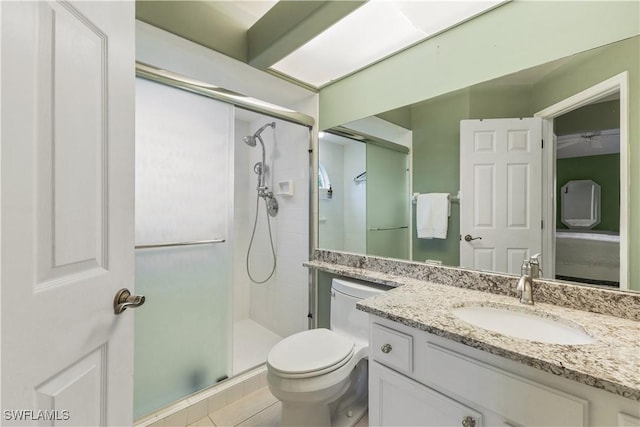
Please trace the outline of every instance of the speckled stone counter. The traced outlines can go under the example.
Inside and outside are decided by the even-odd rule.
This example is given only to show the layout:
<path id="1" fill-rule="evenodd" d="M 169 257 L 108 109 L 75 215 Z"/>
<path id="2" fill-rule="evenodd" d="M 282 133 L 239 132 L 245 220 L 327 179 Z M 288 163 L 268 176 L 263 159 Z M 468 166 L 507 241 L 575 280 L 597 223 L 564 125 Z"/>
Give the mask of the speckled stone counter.
<path id="1" fill-rule="evenodd" d="M 402 278 L 411 278 L 458 287 L 483 291 L 495 294 L 516 297 L 516 286 L 518 277 L 500 273 L 477 271 L 408 261 L 317 249 L 314 253 L 314 260 L 307 264 L 308 266 L 330 272 L 352 277 L 383 283 L 385 279 L 391 287 L 403 284 Z M 534 297 L 536 301 L 549 303 L 555 305 L 640 321 L 640 293 L 607 289 L 607 288 L 540 279 L 534 281 Z"/>
<path id="2" fill-rule="evenodd" d="M 325 258 L 307 263 L 309 267 L 335 274 L 388 285 L 397 288 L 357 304 L 360 310 L 428 332 L 480 350 L 632 399 L 640 401 L 640 322 L 631 319 L 638 318 L 637 314 L 618 316 L 606 315 L 537 301 L 533 307 L 520 304 L 511 289 L 514 276 L 479 273 L 460 269 L 426 266 L 427 276 L 458 275 L 465 285 L 433 283 L 437 280 L 404 276 L 402 272 L 416 268 L 405 262 L 378 258 L 383 266 L 378 265 L 373 269 L 352 266 L 329 261 Z M 556 318 L 579 327 L 596 340 L 592 343 L 583 345 L 566 345 L 548 344 L 515 338 L 476 327 L 454 316 L 453 309 L 469 305 L 490 305 L 521 311 L 532 311 L 539 316 Z M 613 307 L 619 299 L 619 293 L 608 291 L 612 294 L 597 295 L 596 309 L 612 310 L 616 313 L 625 314 L 625 306 L 640 312 L 640 295 L 623 292 L 623 307 L 619 309 Z M 576 290 L 591 304 L 589 292 L 597 293 L 601 290 L 589 287 Z M 498 276 L 498 280 L 490 280 L 476 275 L 493 277 Z M 353 255 L 375 263 L 371 258 Z M 566 295 L 565 290 L 559 290 L 559 295 Z M 397 263 L 406 263 L 399 267 Z"/>

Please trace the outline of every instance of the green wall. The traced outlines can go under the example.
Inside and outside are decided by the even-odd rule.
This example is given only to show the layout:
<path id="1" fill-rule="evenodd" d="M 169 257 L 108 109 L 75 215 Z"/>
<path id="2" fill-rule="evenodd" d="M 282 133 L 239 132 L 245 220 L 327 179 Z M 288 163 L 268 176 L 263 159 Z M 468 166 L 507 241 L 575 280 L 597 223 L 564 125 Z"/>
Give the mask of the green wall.
<path id="1" fill-rule="evenodd" d="M 438 192 L 448 192 L 455 195 L 460 187 L 459 150 L 459 135 L 460 120 L 469 119 L 509 118 L 530 116 L 530 86 L 519 84 L 496 84 L 492 83 L 462 90 L 412 106 L 413 144 L 413 191 L 421 193 Z M 440 260 L 446 265 L 459 266 L 459 258 L 460 212 L 459 205 L 453 203 L 447 239 L 418 239 L 414 230 L 412 231 L 413 245 L 413 260 L 422 261 L 429 259 Z"/>
<path id="2" fill-rule="evenodd" d="M 317 294 L 317 302 L 318 310 L 316 314 L 318 327 L 323 328 L 330 328 L 330 315 L 331 297 L 330 297 L 332 282 L 333 278 L 340 277 L 329 273 L 318 271 Z"/>
<path id="3" fill-rule="evenodd" d="M 610 129 L 616 129 L 620 127 L 620 104 L 619 100 L 614 100 L 595 104 L 591 104 L 575 110 L 554 119 L 554 133 L 559 136 L 594 131 Z"/>
<path id="4" fill-rule="evenodd" d="M 320 94 L 320 130 L 425 100 L 486 81 L 640 34 L 640 1 L 520 1 L 516 0 L 429 39 L 387 59 L 321 89 Z"/>
<path id="5" fill-rule="evenodd" d="M 619 178 L 620 154 L 604 155 L 561 159 L 557 160 L 557 200 L 561 201 L 561 187 L 571 180 L 579 180 L 590 179 L 599 184 L 601 188 L 601 222 L 592 230 L 619 232 L 620 202 L 620 185 Z M 556 229 L 569 229 L 561 223 L 560 209 L 558 205 L 556 223 Z"/>
<path id="6" fill-rule="evenodd" d="M 378 114 L 377 117 L 402 127 L 406 129 L 412 129 L 411 118 L 411 114 L 410 109 L 406 108 L 402 109 L 394 110 Z"/>
<path id="7" fill-rule="evenodd" d="M 459 121 L 469 117 L 469 90 L 463 90 L 412 107 L 413 141 L 413 191 L 418 193 L 445 192 L 456 194 L 459 188 Z M 440 260 L 446 265 L 459 266 L 459 223 L 460 217 L 459 204 L 452 204 L 447 239 L 417 239 L 415 228 L 411 232 L 413 243 L 413 260 L 423 261 L 427 259 Z"/>
<path id="8" fill-rule="evenodd" d="M 471 88 L 470 95 L 470 119 L 516 118 L 531 116 L 530 105 L 531 89 L 529 84 L 506 84 L 488 83 L 477 85 Z"/>

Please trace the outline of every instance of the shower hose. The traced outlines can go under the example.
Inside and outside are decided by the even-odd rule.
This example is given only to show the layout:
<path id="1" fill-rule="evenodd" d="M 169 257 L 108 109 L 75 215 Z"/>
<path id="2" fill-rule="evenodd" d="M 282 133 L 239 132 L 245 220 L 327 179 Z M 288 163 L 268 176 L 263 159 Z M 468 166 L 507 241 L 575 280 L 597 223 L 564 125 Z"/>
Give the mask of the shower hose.
<path id="1" fill-rule="evenodd" d="M 246 270 L 249 277 L 252 282 L 258 284 L 262 284 L 266 282 L 274 275 L 276 267 L 276 256 L 273 241 L 268 210 L 267 205 L 267 200 L 268 199 L 264 198 L 265 206 L 265 214 L 267 219 L 267 223 L 272 256 L 273 262 L 273 266 L 269 275 L 263 280 L 256 280 L 252 275 L 249 264 L 250 258 L 250 254 L 252 249 L 255 236 L 258 218 L 259 204 L 260 196 L 258 193 L 256 196 L 256 205 L 255 214 L 252 233 L 250 241 L 247 252 L 246 261 Z"/>

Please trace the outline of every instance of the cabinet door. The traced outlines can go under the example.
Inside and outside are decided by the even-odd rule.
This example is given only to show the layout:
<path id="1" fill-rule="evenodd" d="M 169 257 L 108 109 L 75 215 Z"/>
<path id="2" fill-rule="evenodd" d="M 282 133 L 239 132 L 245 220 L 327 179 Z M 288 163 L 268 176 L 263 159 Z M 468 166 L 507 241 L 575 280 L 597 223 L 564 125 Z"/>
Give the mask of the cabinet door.
<path id="1" fill-rule="evenodd" d="M 453 426 L 476 427 L 482 426 L 482 414 L 396 372 L 372 360 L 370 364 L 369 393 L 369 421 L 371 426 Z"/>

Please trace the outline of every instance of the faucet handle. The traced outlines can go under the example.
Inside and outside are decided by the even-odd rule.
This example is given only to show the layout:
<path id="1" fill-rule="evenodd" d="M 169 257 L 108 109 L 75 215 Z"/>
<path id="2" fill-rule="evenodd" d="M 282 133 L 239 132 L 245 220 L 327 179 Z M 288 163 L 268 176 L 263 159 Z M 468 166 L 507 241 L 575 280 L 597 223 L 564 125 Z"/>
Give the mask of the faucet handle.
<path id="1" fill-rule="evenodd" d="M 530 257 L 529 263 L 530 269 L 530 274 L 532 278 L 536 279 L 540 277 L 541 270 L 540 267 L 540 261 L 539 259 L 541 255 L 542 254 L 538 253 Z"/>

